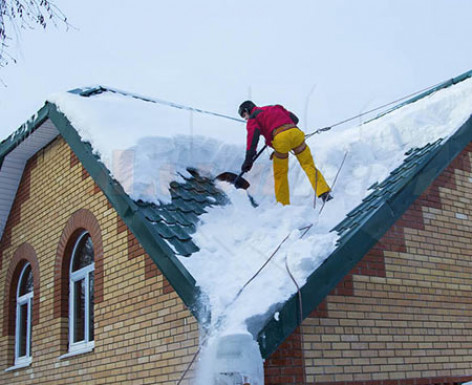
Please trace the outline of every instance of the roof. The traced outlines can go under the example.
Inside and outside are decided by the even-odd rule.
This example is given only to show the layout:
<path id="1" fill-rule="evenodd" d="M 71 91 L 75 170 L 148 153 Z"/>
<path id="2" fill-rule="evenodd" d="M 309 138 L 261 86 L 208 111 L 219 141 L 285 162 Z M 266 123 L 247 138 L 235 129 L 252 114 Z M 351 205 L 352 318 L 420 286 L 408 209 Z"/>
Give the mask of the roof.
<path id="1" fill-rule="evenodd" d="M 207 315 L 200 312 L 196 305 L 200 292 L 195 280 L 177 256 L 187 257 L 199 250 L 193 237 L 200 215 L 207 211 L 209 206 L 228 204 L 228 198 L 225 193 L 216 187 L 211 175 L 192 167 L 169 185 L 171 200 L 166 203 L 151 203 L 133 198 L 113 176 L 109 169 L 97 155 L 89 142 L 85 141 L 67 115 L 55 103 L 47 102 L 33 118 L 0 144 L 0 237 L 2 233 L 26 160 L 60 134 L 63 137 L 86 169 L 151 258 L 198 320 L 207 320 Z M 401 165 L 393 171 L 383 182 L 373 185 L 368 196 L 333 229 L 339 236 L 336 246 L 329 256 L 309 277 L 301 289 L 303 304 L 303 318 L 312 312 L 324 298 L 382 236 L 439 174 L 472 139 L 472 122 L 470 118 L 462 127 L 446 140 L 440 138 L 420 148 L 411 149 Z M 259 342 L 263 356 L 268 357 L 295 329 L 300 323 L 297 297 L 294 295 L 279 307 L 278 321 L 269 315 L 267 322 L 258 335 Z M 86 98 L 99 94 L 124 92 L 99 86 L 85 89 L 78 89 L 71 92 Z M 421 98 L 471 77 L 471 71 L 422 94 Z M 168 107 L 188 110 L 201 114 L 213 114 L 208 112 L 168 103 Z M 166 103 L 158 100 L 128 95 L 143 102 Z M 416 97 L 401 105 L 405 106 L 420 99 Z M 218 118 L 226 117 L 220 114 L 213 115 Z"/>

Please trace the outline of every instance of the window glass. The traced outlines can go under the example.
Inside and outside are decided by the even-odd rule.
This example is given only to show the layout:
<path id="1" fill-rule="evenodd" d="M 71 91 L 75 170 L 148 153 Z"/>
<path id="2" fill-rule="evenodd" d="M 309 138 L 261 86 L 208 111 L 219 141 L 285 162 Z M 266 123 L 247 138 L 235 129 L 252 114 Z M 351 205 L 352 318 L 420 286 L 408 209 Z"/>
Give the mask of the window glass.
<path id="1" fill-rule="evenodd" d="M 27 356 L 28 336 L 27 337 L 28 323 L 28 304 L 26 303 L 19 306 L 18 309 L 19 313 L 18 318 L 18 323 L 17 327 L 19 328 L 18 333 L 18 357 L 22 357 Z"/>
<path id="2" fill-rule="evenodd" d="M 31 359 L 31 324 L 32 314 L 31 316 L 33 297 L 33 276 L 31 266 L 28 262 L 23 268 L 21 272 L 18 284 L 16 302 L 15 342 L 15 363 L 17 364 L 26 362 Z"/>
<path id="3" fill-rule="evenodd" d="M 94 340 L 94 255 L 93 244 L 90 235 L 85 231 L 77 240 L 73 252 L 70 269 L 70 304 L 69 327 L 69 340 L 70 344 L 69 348 L 73 350 L 79 350 L 90 345 L 87 345 Z"/>
<path id="4" fill-rule="evenodd" d="M 85 325 L 85 279 L 74 282 L 74 292 L 75 296 L 74 307 L 75 305 L 74 314 L 74 330 L 75 330 L 73 343 L 74 342 L 84 341 L 85 337 L 84 329 Z"/>
<path id="5" fill-rule="evenodd" d="M 19 290 L 19 296 L 22 296 L 33 291 L 33 277 L 31 269 L 31 265 L 28 264 L 22 274 L 21 279 Z"/>
<path id="6" fill-rule="evenodd" d="M 90 340 L 94 340 L 94 305 L 93 307 L 94 299 L 94 272 L 89 273 L 89 338 Z"/>
<path id="7" fill-rule="evenodd" d="M 93 244 L 91 238 L 89 234 L 86 234 L 80 238 L 77 245 L 76 244 L 75 253 L 73 259 L 72 272 L 76 271 L 89 265 L 94 262 L 94 257 Z"/>

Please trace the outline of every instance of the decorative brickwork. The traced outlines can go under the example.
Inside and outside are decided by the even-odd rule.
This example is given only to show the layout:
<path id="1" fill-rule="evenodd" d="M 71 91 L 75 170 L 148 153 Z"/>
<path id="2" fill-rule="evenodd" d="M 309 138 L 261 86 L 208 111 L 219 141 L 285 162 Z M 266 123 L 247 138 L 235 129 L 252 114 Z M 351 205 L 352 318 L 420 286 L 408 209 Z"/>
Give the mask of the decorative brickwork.
<path id="1" fill-rule="evenodd" d="M 127 236 L 128 248 L 128 257 L 131 259 L 142 256 L 144 255 L 145 261 L 145 269 L 144 274 L 146 280 L 159 276 L 162 274 L 156 265 L 149 256 L 140 245 L 137 240 L 128 228 L 121 218 L 117 217 L 117 232 L 120 234 L 126 232 Z M 163 276 L 163 290 L 164 294 L 168 294 L 173 290 L 167 280 Z"/>
<path id="2" fill-rule="evenodd" d="M 117 233 L 120 234 L 124 232 L 128 229 L 126 225 L 120 217 L 117 217 Z"/>
<path id="3" fill-rule="evenodd" d="M 146 254 L 144 250 L 141 246 L 138 241 L 129 229 L 127 229 L 128 243 L 128 258 L 131 259 L 144 256 Z"/>
<path id="4" fill-rule="evenodd" d="M 128 235 L 119 224 L 118 215 L 90 177 L 83 178 L 82 165 L 72 157 L 70 147 L 59 137 L 47 146 L 28 166 L 31 175 L 24 175 L 17 198 L 22 204 L 15 203 L 15 213 L 21 211 L 20 221 L 10 218 L 6 226 L 10 229 L 8 242 L 3 238 L 0 244 L 4 264 L 0 274 L 0 301 L 8 304 L 7 275 L 17 250 L 26 242 L 35 250 L 41 275 L 35 274 L 40 280 L 41 293 L 33 298 L 39 305 L 33 304 L 33 311 L 40 310 L 34 321 L 32 341 L 32 363 L 30 367 L 4 372 L 12 364 L 13 339 L 10 335 L 0 336 L 0 384 L 18 385 L 49 384 L 88 384 L 92 385 L 118 383 L 153 384 L 174 385 L 184 371 L 198 348 L 198 324 L 176 293 L 168 289 L 162 274 L 157 274 L 150 258 L 144 254 L 128 257 Z M 91 232 L 94 248 L 102 243 L 102 251 L 95 250 L 95 295 L 94 314 L 95 346 L 92 352 L 60 359 L 61 355 L 67 353 L 68 311 L 63 299 L 67 299 L 68 284 L 63 283 L 66 275 L 60 273 L 68 265 L 66 249 L 81 226 Z M 8 324 L 8 310 L 0 306 L 1 325 Z M 101 261 L 102 267 L 97 264 L 97 255 L 102 255 Z M 101 234 L 101 241 L 97 241 L 97 234 Z M 188 385 L 188 379 L 181 384 Z"/>
<path id="5" fill-rule="evenodd" d="M 328 316 L 327 300 L 325 298 L 317 307 L 309 316 L 309 317 L 314 318 L 327 318 Z"/>
<path id="6" fill-rule="evenodd" d="M 164 276 L 163 281 L 163 293 L 165 294 L 169 294 L 174 292 L 174 290 L 173 288 L 166 278 Z"/>
<path id="7" fill-rule="evenodd" d="M 70 151 L 70 168 L 72 168 L 76 166 L 80 163 L 78 158 L 75 153 L 71 150 Z"/>
<path id="8" fill-rule="evenodd" d="M 353 275 L 360 275 L 376 277 L 386 277 L 384 255 L 384 251 L 380 243 L 377 243 L 352 270 L 349 274 L 345 276 L 341 282 L 331 291 L 330 295 L 343 296 L 354 296 L 354 290 Z M 325 299 L 320 304 L 309 316 L 313 318 L 328 318 L 328 307 Z M 387 232 L 386 239 L 394 239 L 393 237 L 395 233 L 391 229 Z M 398 239 L 392 243 L 395 245 L 399 244 Z"/>
<path id="9" fill-rule="evenodd" d="M 289 385 L 304 384 L 304 374 L 303 369 L 302 354 L 301 337 L 298 328 L 269 358 L 264 361 L 265 385 Z"/>
<path id="10" fill-rule="evenodd" d="M 447 385 L 458 384 L 472 380 L 472 285 L 470 279 L 472 272 L 472 194 L 471 145 L 469 145 L 396 222 L 382 238 L 303 323 L 304 351 L 307 384 L 321 385 Z M 295 357 L 292 353 L 282 350 L 282 345 L 272 357 Z M 286 361 L 280 361 L 278 369 L 286 368 Z M 271 368 L 271 374 L 277 369 Z"/>
<path id="11" fill-rule="evenodd" d="M 5 292 L 4 296 L 5 300 L 3 305 L 3 336 L 9 335 L 13 336 L 15 332 L 16 296 L 18 282 L 20 274 L 25 264 L 30 263 L 33 275 L 34 289 L 32 324 L 36 326 L 39 322 L 40 300 L 40 276 L 39 267 L 36 254 L 32 246 L 27 243 L 23 243 L 15 252 L 6 275 L 5 284 Z"/>
<path id="12" fill-rule="evenodd" d="M 95 303 L 103 302 L 103 245 L 100 227 L 98 222 L 92 213 L 85 209 L 80 209 L 71 216 L 66 225 L 60 238 L 56 254 L 56 258 L 54 276 L 54 317 L 68 317 L 69 311 L 69 274 L 71 257 L 73 248 L 80 234 L 85 230 L 90 234 L 94 248 L 94 258 L 95 268 L 94 272 L 95 282 Z"/>
<path id="13" fill-rule="evenodd" d="M 90 177 L 90 175 L 87 171 L 81 164 L 78 158 L 75 153 L 71 150 L 70 151 L 70 168 L 75 168 L 73 167 L 79 166 L 81 171 L 82 179 L 83 180 L 85 180 Z M 93 183 L 92 192 L 93 194 L 97 194 L 101 191 L 99 187 L 96 183 Z M 111 205 L 108 207 L 111 208 Z"/>
<path id="14" fill-rule="evenodd" d="M 151 278 L 156 277 L 162 274 L 150 257 L 146 253 L 145 260 L 145 278 L 146 280 Z M 166 290 L 163 292 L 167 294 Z M 167 280 L 163 281 L 166 282 Z"/>
<path id="15" fill-rule="evenodd" d="M 86 169 L 82 166 L 81 171 L 82 169 L 82 180 L 84 180 L 90 177 L 90 175 Z"/>
<path id="16" fill-rule="evenodd" d="M 131 259 L 144 256 L 145 260 L 145 267 L 144 274 L 146 280 L 155 277 L 159 276 L 162 274 L 152 260 L 148 254 L 146 254 L 144 250 L 135 237 L 129 229 L 127 229 L 128 247 L 128 258 Z M 164 294 L 168 294 L 174 291 L 172 287 L 165 277 L 162 277 L 162 281 L 163 285 L 162 289 Z M 118 230 L 122 231 L 123 227 L 119 221 L 118 224 Z"/>

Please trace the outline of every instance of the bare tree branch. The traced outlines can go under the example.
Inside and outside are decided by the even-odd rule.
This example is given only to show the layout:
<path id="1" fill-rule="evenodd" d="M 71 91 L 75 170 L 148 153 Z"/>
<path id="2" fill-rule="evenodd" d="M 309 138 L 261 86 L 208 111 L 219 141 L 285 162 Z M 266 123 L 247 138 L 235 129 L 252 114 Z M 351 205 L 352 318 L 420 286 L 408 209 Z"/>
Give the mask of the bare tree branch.
<path id="1" fill-rule="evenodd" d="M 68 19 L 57 6 L 50 0 L 0 0 L 0 68 L 11 62 L 17 62 L 9 50 L 9 43 L 18 38 L 21 29 L 33 29 L 38 27 L 46 28 L 50 23 L 56 27 L 60 24 L 64 24 L 69 27 Z"/>

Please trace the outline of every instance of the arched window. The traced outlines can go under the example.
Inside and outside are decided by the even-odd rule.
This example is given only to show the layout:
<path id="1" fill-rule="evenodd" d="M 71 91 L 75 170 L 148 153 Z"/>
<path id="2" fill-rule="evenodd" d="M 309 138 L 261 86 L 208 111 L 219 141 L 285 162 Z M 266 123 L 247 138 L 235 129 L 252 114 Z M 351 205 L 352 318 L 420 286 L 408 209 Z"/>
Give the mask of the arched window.
<path id="1" fill-rule="evenodd" d="M 23 268 L 20 274 L 17 291 L 16 300 L 16 311 L 15 334 L 15 365 L 27 364 L 31 362 L 31 336 L 33 293 L 33 276 L 31 266 L 28 262 Z"/>
<path id="2" fill-rule="evenodd" d="M 93 348 L 94 340 L 94 249 L 91 237 L 87 231 L 83 231 L 77 239 L 73 248 L 70 263 L 70 292 L 69 305 L 69 351 L 71 352 Z"/>

